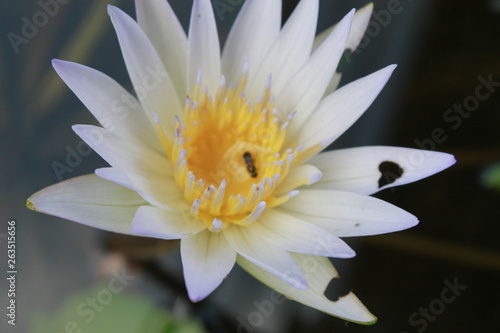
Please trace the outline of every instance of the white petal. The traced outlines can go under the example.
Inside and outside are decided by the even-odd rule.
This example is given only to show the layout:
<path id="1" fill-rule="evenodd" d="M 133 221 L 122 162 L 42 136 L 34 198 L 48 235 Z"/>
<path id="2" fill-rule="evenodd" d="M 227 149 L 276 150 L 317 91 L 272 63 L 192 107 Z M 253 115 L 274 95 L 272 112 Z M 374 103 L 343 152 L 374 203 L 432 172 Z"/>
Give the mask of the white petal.
<path id="1" fill-rule="evenodd" d="M 314 224 L 327 231 L 339 237 L 362 236 L 380 234 L 403 230 L 415 226 L 418 222 L 417 218 L 411 214 L 393 205 L 379 199 L 354 193 L 337 191 L 317 190 L 302 190 L 300 194 L 282 205 L 278 208 L 288 214 L 296 216 L 304 220 Z"/>
<path id="2" fill-rule="evenodd" d="M 288 252 L 277 248 L 273 246 L 259 237 L 256 237 L 244 227 L 230 225 L 223 232 L 232 248 L 242 256 L 254 264 L 264 269 L 277 277 L 283 281 L 299 289 L 306 289 L 308 287 L 303 274 L 293 260 Z"/>
<path id="3" fill-rule="evenodd" d="M 364 324 L 373 324 L 377 319 L 366 308 L 352 292 L 334 302 L 327 298 L 324 293 L 331 280 L 340 276 L 328 259 L 324 257 L 314 256 L 292 253 L 294 259 L 305 274 L 310 289 L 304 290 L 299 290 L 288 285 L 265 270 L 242 257 L 237 258 L 238 264 L 263 283 L 287 297 L 308 306 L 319 310 L 331 315 L 339 317 L 347 320 Z"/>
<path id="4" fill-rule="evenodd" d="M 118 168 L 127 173 L 138 173 L 147 174 L 152 173 L 167 177 L 173 175 L 172 165 L 167 157 L 154 151 L 143 145 L 133 142 L 128 142 L 123 140 L 119 137 L 103 128 L 91 125 L 74 125 L 72 128 L 78 136 L 84 140 L 87 144 L 112 166 Z"/>
<path id="5" fill-rule="evenodd" d="M 276 107 L 282 112 L 287 111 L 292 112 L 298 110 L 294 118 L 288 131 L 292 137 L 311 114 L 321 99 L 337 67 L 345 48 L 345 44 L 350 30 L 351 22 L 354 11 L 350 11 L 336 27 L 320 47 L 315 51 L 304 65 L 288 83 L 283 90 L 276 93 Z"/>
<path id="6" fill-rule="evenodd" d="M 365 194 L 372 194 L 380 190 L 413 182 L 442 171 L 455 163 L 455 159 L 452 155 L 445 153 L 407 148 L 376 146 L 369 146 L 325 152 L 315 156 L 307 162 L 318 167 L 323 173 L 321 180 L 310 188 L 347 191 Z M 386 163 L 382 162 L 392 162 L 392 164 Z"/>
<path id="7" fill-rule="evenodd" d="M 159 151 L 160 150 L 159 143 L 154 134 L 153 126 L 149 123 L 139 102 L 115 81 L 106 75 L 94 69 L 78 64 L 70 62 L 58 60 L 53 60 L 52 64 L 58 74 L 101 124 L 106 129 L 127 141 L 137 141 L 142 142 Z"/>
<path id="8" fill-rule="evenodd" d="M 112 181 L 118 184 L 129 188 L 137 192 L 137 189 L 132 185 L 130 180 L 125 173 L 120 170 L 120 169 L 112 167 L 105 167 L 103 168 L 99 168 L 95 170 L 95 174 L 100 177 L 107 180 Z"/>
<path id="9" fill-rule="evenodd" d="M 358 10 L 356 12 L 353 19 L 351 29 L 346 46 L 347 49 L 353 51 L 357 48 L 362 40 L 363 36 L 364 36 L 372 15 L 373 9 L 373 3 L 370 3 Z"/>
<path id="10" fill-rule="evenodd" d="M 356 253 L 343 241 L 336 236 L 312 224 L 293 216 L 274 209 L 268 209 L 258 221 L 248 228 L 249 232 L 255 234 L 255 237 L 260 237 L 277 247 L 284 250 L 300 253 L 323 256 L 342 258 L 352 258 Z"/>
<path id="11" fill-rule="evenodd" d="M 213 233 L 206 230 L 195 235 L 181 239 L 181 252 L 184 276 L 189 298 L 194 302 L 201 301 L 220 285 L 225 277 L 229 274 L 235 263 L 236 259 L 236 252 L 230 247 L 225 238 L 221 233 Z"/>
<path id="12" fill-rule="evenodd" d="M 167 0 L 135 0 L 136 5 L 137 19 L 139 25 L 146 34 L 154 46 L 166 69 L 170 75 L 179 95 L 186 96 L 185 86 L 186 88 L 187 62 L 187 39 L 186 34 L 183 29 Z"/>
<path id="13" fill-rule="evenodd" d="M 270 75 L 272 75 L 272 83 L 273 91 L 281 91 L 293 76 L 302 66 L 307 60 L 310 54 L 315 33 L 319 6 L 318 0 L 305 0 L 299 2 L 296 8 L 284 26 L 277 40 L 258 68 L 253 79 L 249 83 L 247 92 L 250 100 L 257 100 L 263 92 Z"/>
<path id="14" fill-rule="evenodd" d="M 166 157 L 148 149 L 142 145 L 137 145 L 132 142 L 125 142 L 118 137 L 102 128 L 90 125 L 74 125 L 73 129 L 86 143 L 112 166 L 126 175 L 128 182 L 124 184 L 125 180 L 122 175 L 115 176 L 113 172 L 104 171 L 105 173 L 99 172 L 99 176 L 117 182 L 135 190 L 146 200 L 153 205 L 167 206 L 183 197 L 182 192 L 172 177 L 172 166 Z"/>
<path id="15" fill-rule="evenodd" d="M 150 204 L 166 208 L 177 205 L 178 202 L 182 200 L 184 194 L 180 190 L 175 182 L 170 178 L 163 177 L 156 174 L 151 174 L 148 176 L 133 175 L 129 176 L 118 168 L 109 167 L 107 168 L 100 168 L 95 170 L 96 175 L 102 178 L 116 183 L 126 187 L 136 192 L 146 201 Z"/>
<path id="16" fill-rule="evenodd" d="M 302 165 L 294 166 L 289 172 L 285 178 L 280 184 L 275 191 L 275 194 L 278 196 L 285 194 L 301 186 L 314 184 L 320 180 L 322 176 L 322 172 L 316 166 L 309 164 L 304 164 Z"/>
<path id="17" fill-rule="evenodd" d="M 170 210 L 164 209 L 152 206 L 142 206 L 137 211 L 132 222 L 131 229 L 134 234 L 150 237 L 164 239 L 177 239 L 189 236 L 199 232 L 205 228 L 203 222 L 194 218 L 190 215 L 188 210 L 186 210 L 180 205 L 178 209 Z"/>
<path id="18" fill-rule="evenodd" d="M 337 138 L 356 121 L 372 103 L 387 82 L 396 66 L 392 65 L 348 84 L 340 88 L 324 99 L 321 102 L 310 118 L 306 121 L 300 130 L 298 135 L 296 141 L 303 145 L 306 149 L 331 137 Z"/>
<path id="19" fill-rule="evenodd" d="M 229 82 L 238 83 L 242 69 L 247 59 L 249 62 L 249 77 L 251 78 L 255 70 L 263 60 L 265 56 L 272 46 L 279 34 L 281 26 L 281 0 L 255 0 L 251 1 L 245 1 L 232 27 L 224 47 L 224 51 L 222 57 L 222 64 L 223 72 Z"/>
<path id="20" fill-rule="evenodd" d="M 346 45 L 346 49 L 353 51 L 357 48 L 363 37 L 370 21 L 371 16 L 373 11 L 373 3 L 369 3 L 360 9 L 356 11 L 353 18 L 352 23 L 351 29 L 349 35 Z M 325 40 L 331 32 L 336 26 L 336 24 L 317 35 L 314 41 L 313 50 L 316 50 Z"/>
<path id="21" fill-rule="evenodd" d="M 332 77 L 329 84 L 328 83 L 328 87 L 326 88 L 324 96 L 327 96 L 334 92 L 338 87 L 340 84 L 341 79 L 342 77 L 342 73 L 336 72 Z"/>
<path id="22" fill-rule="evenodd" d="M 193 5 L 189 29 L 188 50 L 187 94 L 191 94 L 196 83 L 200 70 L 202 77 L 202 86 L 207 85 L 210 93 L 214 95 L 219 86 L 221 73 L 221 60 L 219 39 L 212 5 L 209 0 L 195 0 Z"/>
<path id="23" fill-rule="evenodd" d="M 176 206 L 178 201 L 180 201 L 183 197 L 183 193 L 171 177 L 167 177 L 153 173 L 140 173 L 130 172 L 130 169 L 126 169 L 128 173 L 117 167 L 105 167 L 101 168 L 95 169 L 95 174 L 102 178 L 116 183 L 129 188 L 133 190 L 143 197 L 150 204 L 162 207 L 167 208 L 173 205 Z"/>
<path id="24" fill-rule="evenodd" d="M 356 50 L 362 40 L 369 23 L 373 10 L 373 3 L 369 3 L 361 9 L 357 10 L 353 18 L 351 28 L 346 45 L 346 49 L 352 51 L 352 52 Z M 343 73 L 336 72 L 333 76 L 325 92 L 324 96 L 327 96 L 334 92 L 338 87 Z M 314 42 L 313 49 L 314 50 L 321 45 L 335 27 L 334 25 L 331 28 L 327 29 L 317 36 Z M 350 55 L 346 55 L 347 63 L 350 63 Z"/>
<path id="25" fill-rule="evenodd" d="M 156 51 L 146 35 L 135 21 L 119 9 L 112 6 L 108 6 L 108 11 L 117 34 L 124 59 L 133 85 L 138 97 L 147 113 L 151 123 L 155 123 L 154 114 L 157 114 L 161 125 L 166 134 L 167 138 L 173 138 L 175 131 L 174 119 L 175 115 L 181 115 L 183 111 L 183 103 L 174 86 L 170 77 Z"/>
<path id="26" fill-rule="evenodd" d="M 41 212 L 59 217 L 104 230 L 127 234 L 131 234 L 130 226 L 136 210 L 146 202 L 136 193 L 124 187 L 100 178 L 93 174 L 89 174 L 64 181 L 41 190 L 32 195 L 27 202 L 28 208 Z"/>

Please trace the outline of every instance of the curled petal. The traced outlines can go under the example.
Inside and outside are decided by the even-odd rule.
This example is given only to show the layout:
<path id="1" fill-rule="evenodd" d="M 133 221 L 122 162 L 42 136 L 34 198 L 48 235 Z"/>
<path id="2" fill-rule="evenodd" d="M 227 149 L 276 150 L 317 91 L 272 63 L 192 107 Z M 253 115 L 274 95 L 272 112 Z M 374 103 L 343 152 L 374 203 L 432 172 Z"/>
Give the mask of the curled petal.
<path id="1" fill-rule="evenodd" d="M 304 271 L 309 287 L 307 290 L 302 290 L 292 287 L 264 269 L 254 264 L 246 258 L 239 256 L 237 260 L 238 264 L 263 283 L 279 292 L 288 298 L 324 312 L 331 315 L 362 324 L 372 324 L 376 322 L 377 318 L 373 316 L 352 292 L 342 297 L 337 301 L 332 301 L 327 298 L 324 293 L 328 285 L 333 278 L 338 278 L 338 273 L 327 258 L 293 253 L 292 256 L 299 267 Z"/>

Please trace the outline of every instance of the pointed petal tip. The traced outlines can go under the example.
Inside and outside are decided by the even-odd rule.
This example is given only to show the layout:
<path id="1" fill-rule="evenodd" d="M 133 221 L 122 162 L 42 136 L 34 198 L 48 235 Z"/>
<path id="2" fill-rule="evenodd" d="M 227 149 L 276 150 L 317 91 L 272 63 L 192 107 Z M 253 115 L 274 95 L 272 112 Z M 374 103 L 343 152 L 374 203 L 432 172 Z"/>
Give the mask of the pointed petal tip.
<path id="1" fill-rule="evenodd" d="M 347 24 L 349 25 L 348 29 L 350 29 L 350 26 L 353 18 L 356 11 L 356 10 L 357 9 L 353 8 L 338 22 L 338 24 L 336 25 Z M 347 39 L 347 36 L 346 37 Z"/>
<path id="2" fill-rule="evenodd" d="M 371 17 L 374 9 L 374 5 L 372 1 L 364 6 L 358 9 L 357 12 L 359 14 L 365 14 L 370 17 Z"/>
<path id="3" fill-rule="evenodd" d="M 194 303 L 196 303 L 201 301 L 207 297 L 209 295 L 202 296 L 204 295 L 199 295 L 189 291 L 188 289 L 188 296 L 190 300 Z"/>
<path id="4" fill-rule="evenodd" d="M 419 224 L 419 219 L 417 217 L 413 216 L 413 219 L 410 224 L 409 228 L 413 227 Z"/>
<path id="5" fill-rule="evenodd" d="M 344 17 L 341 22 L 344 21 L 347 23 L 345 24 L 349 24 L 349 30 L 352 29 L 352 23 L 356 10 L 355 8 L 352 8 Z M 348 34 L 345 37 L 347 43 Z"/>
<path id="6" fill-rule="evenodd" d="M 348 249 L 343 248 L 342 250 L 335 253 L 332 253 L 328 256 L 331 258 L 346 259 L 350 259 L 356 257 L 356 252 L 350 248 Z"/>
<path id="7" fill-rule="evenodd" d="M 114 5 L 108 4 L 107 7 L 107 12 L 113 22 L 119 15 L 124 15 L 129 16 L 124 11 Z"/>
<path id="8" fill-rule="evenodd" d="M 387 73 L 389 77 L 390 77 L 394 71 L 398 66 L 397 64 L 392 64 L 387 66 L 381 70 L 380 71 L 388 72 Z"/>
<path id="9" fill-rule="evenodd" d="M 397 224 L 396 226 L 395 224 L 393 229 L 377 233 L 380 234 L 389 233 L 401 231 L 414 227 L 419 224 L 419 219 L 414 215 L 407 211 L 401 208 L 394 206 L 393 207 L 397 209 L 394 212 L 395 216 L 397 216 L 396 221 L 397 219 Z"/>
<path id="10" fill-rule="evenodd" d="M 111 15 L 114 11 L 119 10 L 116 6 L 109 4 L 108 3 L 107 8 L 108 14 Z"/>
<path id="11" fill-rule="evenodd" d="M 359 323 L 358 324 L 369 326 L 367 325 L 374 325 L 378 320 L 378 318 L 372 315 L 373 319 L 372 319 L 369 321 L 359 321 L 355 323 Z"/>
<path id="12" fill-rule="evenodd" d="M 405 211 L 403 212 L 407 214 L 406 219 L 402 219 L 401 227 L 399 231 L 405 230 L 413 227 L 419 224 L 419 219 L 414 215 L 408 212 Z M 399 230 L 395 230 L 393 231 L 397 231 Z"/>
<path id="13" fill-rule="evenodd" d="M 347 247 L 343 248 L 343 251 L 335 255 L 335 258 L 341 258 L 346 259 L 353 258 L 356 256 L 356 252 L 352 249 L 350 247 L 346 246 Z"/>
<path id="14" fill-rule="evenodd" d="M 367 77 L 372 77 L 376 79 L 375 81 L 379 81 L 379 84 L 381 84 L 381 89 L 387 83 L 393 74 L 398 65 L 396 64 L 391 64 L 373 73 L 368 75 Z"/>
<path id="15" fill-rule="evenodd" d="M 31 197 L 27 199 L 25 204 L 27 208 L 33 211 L 37 211 L 34 203 L 32 200 L 32 197 Z"/>
<path id="16" fill-rule="evenodd" d="M 91 126 L 89 125 L 79 124 L 75 124 L 71 126 L 71 129 L 79 136 L 84 133 L 85 133 L 87 126 Z"/>
<path id="17" fill-rule="evenodd" d="M 456 163 L 457 162 L 455 156 L 451 154 L 443 152 L 439 152 L 426 150 L 423 150 L 424 152 L 429 154 L 429 159 L 431 162 L 432 167 L 430 170 L 432 171 L 427 175 L 430 176 L 440 172 L 450 167 Z"/>
<path id="18" fill-rule="evenodd" d="M 82 66 L 82 65 L 69 61 L 59 59 L 55 59 L 55 58 L 51 60 L 51 63 L 54 69 L 60 77 L 62 77 L 66 69 L 73 65 L 73 66 L 77 65 Z"/>
<path id="19" fill-rule="evenodd" d="M 47 192 L 47 190 L 57 185 L 58 184 L 54 184 L 47 187 L 43 188 L 39 190 L 33 194 L 26 200 L 25 204 L 27 208 L 35 212 L 46 213 L 46 212 L 43 208 L 39 209 L 40 206 L 44 204 L 46 200 L 45 201 L 44 197 Z"/>
<path id="20" fill-rule="evenodd" d="M 457 161 L 454 155 L 447 153 L 440 153 L 443 154 L 444 160 L 445 169 L 449 167 L 450 167 L 456 163 Z"/>
<path id="21" fill-rule="evenodd" d="M 54 59 L 51 60 L 52 66 L 55 68 L 63 64 L 64 63 L 68 62 L 63 60 L 62 60 L 54 58 Z"/>

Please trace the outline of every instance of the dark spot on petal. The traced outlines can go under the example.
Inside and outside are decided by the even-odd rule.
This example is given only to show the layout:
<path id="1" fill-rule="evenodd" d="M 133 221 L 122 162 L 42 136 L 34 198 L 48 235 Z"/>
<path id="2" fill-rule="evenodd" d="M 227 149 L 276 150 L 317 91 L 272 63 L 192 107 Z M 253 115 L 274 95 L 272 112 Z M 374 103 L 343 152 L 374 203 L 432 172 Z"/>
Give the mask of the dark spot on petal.
<path id="1" fill-rule="evenodd" d="M 353 226 L 356 227 L 360 227 L 361 224 L 359 223 L 357 223 Z"/>
<path id="2" fill-rule="evenodd" d="M 403 175 L 404 171 L 397 163 L 389 161 L 383 161 L 379 166 L 379 170 L 381 173 L 381 175 L 378 181 L 378 187 L 381 188 L 394 182 Z"/>
<path id="3" fill-rule="evenodd" d="M 331 280 L 326 289 L 324 293 L 325 297 L 326 297 L 331 301 L 336 302 L 340 299 L 348 295 L 352 290 L 347 284 L 345 280 L 343 278 L 342 280 L 338 277 L 336 277 Z"/>

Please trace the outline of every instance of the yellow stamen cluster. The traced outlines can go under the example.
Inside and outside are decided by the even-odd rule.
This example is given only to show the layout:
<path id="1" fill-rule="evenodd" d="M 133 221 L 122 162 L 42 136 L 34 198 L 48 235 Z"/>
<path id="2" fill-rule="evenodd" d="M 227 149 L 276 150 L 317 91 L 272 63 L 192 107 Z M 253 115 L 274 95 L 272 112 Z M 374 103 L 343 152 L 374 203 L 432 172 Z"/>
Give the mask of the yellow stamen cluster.
<path id="1" fill-rule="evenodd" d="M 246 99 L 244 91 L 248 75 L 244 75 L 238 87 L 226 86 L 224 76 L 214 100 L 206 89 L 202 90 L 199 83 L 195 88 L 191 96 L 187 97 L 183 120 L 176 118 L 176 131 L 169 155 L 174 165 L 174 178 L 184 192 L 184 197 L 190 205 L 190 214 L 203 221 L 209 230 L 218 231 L 230 224 L 248 225 L 256 220 L 262 213 L 266 207 L 273 207 L 289 199 L 296 191 L 275 194 L 275 190 L 288 173 L 296 156 L 300 153 L 300 148 L 283 150 L 286 132 L 293 115 L 288 115 L 281 119 L 278 110 L 274 108 L 270 80 L 260 100 L 254 106 Z"/>

